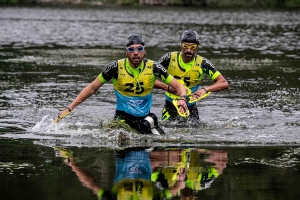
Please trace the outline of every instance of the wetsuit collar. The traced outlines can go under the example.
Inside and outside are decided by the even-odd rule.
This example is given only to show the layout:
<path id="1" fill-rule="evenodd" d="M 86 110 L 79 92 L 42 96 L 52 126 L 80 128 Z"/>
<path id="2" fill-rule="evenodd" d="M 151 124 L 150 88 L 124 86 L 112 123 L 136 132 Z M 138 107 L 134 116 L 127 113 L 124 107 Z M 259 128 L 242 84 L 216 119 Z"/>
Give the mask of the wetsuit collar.
<path id="1" fill-rule="evenodd" d="M 195 58 L 191 61 L 187 63 L 184 62 L 182 58 L 182 52 L 180 52 L 179 59 L 179 63 L 181 67 L 187 71 L 191 69 L 191 68 L 195 63 Z"/>
<path id="2" fill-rule="evenodd" d="M 126 70 L 130 75 L 136 79 L 141 72 L 143 71 L 144 67 L 144 63 L 143 59 L 142 61 L 138 67 L 136 68 L 132 68 L 129 63 L 128 59 L 127 58 L 125 64 Z"/>

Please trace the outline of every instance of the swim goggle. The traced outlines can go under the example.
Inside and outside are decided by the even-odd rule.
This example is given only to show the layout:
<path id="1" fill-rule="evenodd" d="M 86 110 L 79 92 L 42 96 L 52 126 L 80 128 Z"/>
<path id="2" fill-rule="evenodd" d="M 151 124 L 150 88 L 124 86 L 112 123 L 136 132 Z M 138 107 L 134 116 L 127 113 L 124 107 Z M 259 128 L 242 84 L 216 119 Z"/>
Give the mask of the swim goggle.
<path id="1" fill-rule="evenodd" d="M 126 47 L 127 51 L 131 53 L 132 53 L 137 50 L 139 53 L 143 51 L 144 51 L 145 46 L 144 48 L 144 46 L 139 46 L 135 48 L 133 47 Z"/>
<path id="2" fill-rule="evenodd" d="M 198 45 L 197 44 L 189 45 L 182 43 L 182 48 L 187 49 L 196 50 Z"/>

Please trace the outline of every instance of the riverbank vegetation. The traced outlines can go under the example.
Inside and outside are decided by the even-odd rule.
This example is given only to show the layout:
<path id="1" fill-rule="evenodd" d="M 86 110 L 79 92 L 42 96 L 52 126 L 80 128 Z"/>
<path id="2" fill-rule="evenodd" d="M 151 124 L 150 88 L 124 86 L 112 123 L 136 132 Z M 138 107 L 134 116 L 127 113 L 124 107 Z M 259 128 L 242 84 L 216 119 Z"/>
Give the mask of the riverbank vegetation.
<path id="1" fill-rule="evenodd" d="M 7 4 L 69 4 L 92 5 L 104 5 L 108 4 L 119 5 L 142 5 L 163 6 L 176 6 L 211 7 L 211 8 L 218 7 L 250 7 L 281 8 L 300 8 L 300 0 L 0 0 L 0 5 Z"/>

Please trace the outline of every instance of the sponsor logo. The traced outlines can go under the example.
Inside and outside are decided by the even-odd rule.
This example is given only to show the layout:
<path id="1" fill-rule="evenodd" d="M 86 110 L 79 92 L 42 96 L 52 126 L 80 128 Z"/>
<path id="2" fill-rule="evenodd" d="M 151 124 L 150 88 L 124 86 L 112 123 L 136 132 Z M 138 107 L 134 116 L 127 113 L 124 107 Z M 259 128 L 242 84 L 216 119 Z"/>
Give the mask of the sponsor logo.
<path id="1" fill-rule="evenodd" d="M 112 69 L 117 66 L 117 63 L 112 63 L 108 65 L 104 68 L 103 74 L 104 72 L 106 74 L 107 73 Z"/>
<path id="2" fill-rule="evenodd" d="M 143 100 L 131 100 L 133 99 L 129 100 L 128 104 L 134 107 L 138 107 L 145 101 Z"/>
<path id="3" fill-rule="evenodd" d="M 203 60 L 207 63 L 212 67 L 214 68 L 214 66 L 211 62 L 204 58 Z"/>
<path id="4" fill-rule="evenodd" d="M 166 70 L 162 65 L 158 64 L 157 63 L 157 68 L 161 69 L 164 73 L 168 72 Z"/>

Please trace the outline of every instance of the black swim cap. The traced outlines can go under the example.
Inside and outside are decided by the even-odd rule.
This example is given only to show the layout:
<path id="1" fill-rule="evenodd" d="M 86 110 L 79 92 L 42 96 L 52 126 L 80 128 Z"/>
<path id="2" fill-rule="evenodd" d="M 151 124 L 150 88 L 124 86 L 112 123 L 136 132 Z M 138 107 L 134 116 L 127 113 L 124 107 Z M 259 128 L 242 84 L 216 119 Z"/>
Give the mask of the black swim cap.
<path id="1" fill-rule="evenodd" d="M 138 33 L 134 33 L 132 34 L 128 37 L 128 38 L 126 42 L 126 47 L 127 47 L 134 44 L 142 44 L 144 47 L 144 41 L 141 35 L 137 34 Z"/>
<path id="2" fill-rule="evenodd" d="M 199 36 L 197 32 L 193 30 L 186 30 L 182 35 L 181 39 L 181 43 L 185 42 L 190 43 L 195 43 L 199 45 Z"/>

